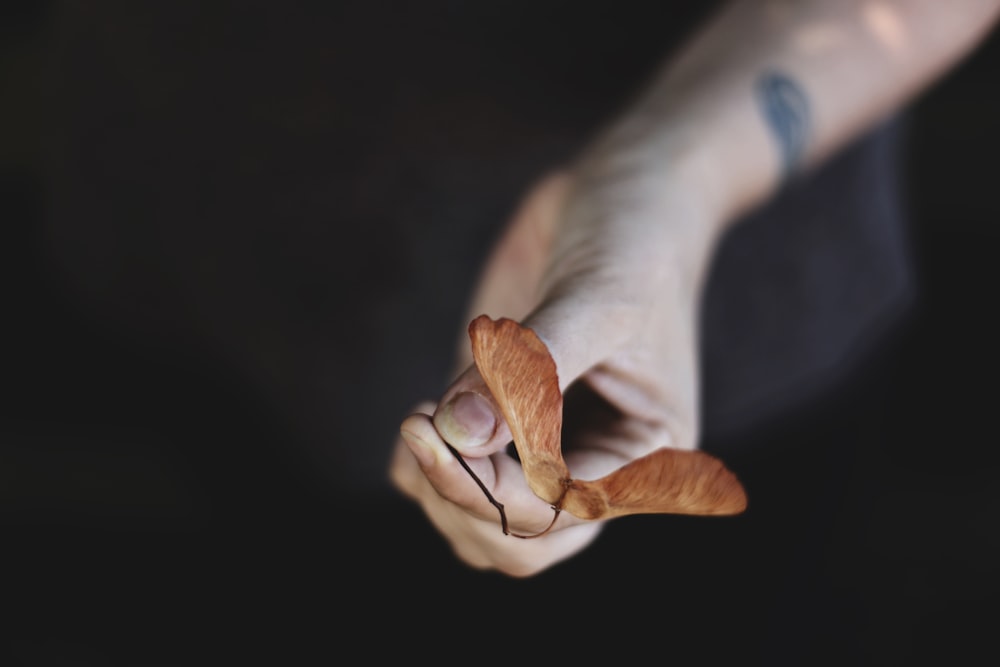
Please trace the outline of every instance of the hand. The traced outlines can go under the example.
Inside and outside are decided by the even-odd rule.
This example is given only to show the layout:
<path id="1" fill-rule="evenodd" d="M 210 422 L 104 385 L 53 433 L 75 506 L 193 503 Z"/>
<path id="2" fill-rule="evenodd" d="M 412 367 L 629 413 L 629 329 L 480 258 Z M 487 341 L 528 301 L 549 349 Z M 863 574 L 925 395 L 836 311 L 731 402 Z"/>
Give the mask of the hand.
<path id="1" fill-rule="evenodd" d="M 514 319 L 535 330 L 553 356 L 565 396 L 562 452 L 574 478 L 596 478 L 660 446 L 696 448 L 698 423 L 697 313 L 705 270 L 717 238 L 744 211 L 770 197 L 786 172 L 818 162 L 911 98 L 982 39 L 1000 15 L 1000 0 L 974 1 L 961 12 L 946 13 L 941 3 L 905 4 L 876 17 L 861 3 L 827 2 L 798 3 L 793 11 L 763 17 L 756 3 L 726 3 L 662 69 L 635 102 L 570 172 L 546 179 L 528 196 L 486 267 L 466 321 L 480 314 Z M 553 529 L 532 540 L 502 534 L 498 513 L 444 443 L 453 445 L 507 512 L 512 531 L 529 534 L 545 530 L 553 511 L 529 491 L 516 460 L 504 453 L 511 434 L 470 359 L 468 340 L 459 345 L 457 378 L 437 403 L 425 403 L 404 420 L 389 474 L 400 490 L 416 501 L 465 563 L 518 576 L 531 576 L 581 551 L 599 535 L 602 525 L 560 513 Z M 761 74 L 782 71 L 806 103 L 794 105 L 794 118 L 760 117 Z M 820 50 L 804 51 L 808 31 L 818 24 L 836 24 L 843 39 Z M 788 133 L 788 120 L 807 132 Z M 886 57 L 892 51 L 912 57 Z"/>
<path id="2" fill-rule="evenodd" d="M 607 163 L 546 177 L 526 198 L 486 265 L 466 322 L 479 314 L 510 317 L 532 328 L 547 345 L 555 361 L 565 398 L 563 452 L 574 478 L 597 478 L 658 447 L 694 448 L 697 444 L 698 398 L 696 315 L 711 226 L 699 223 L 709 218 L 687 193 L 686 180 L 608 179 Z M 389 473 L 397 488 L 418 503 L 465 564 L 521 577 L 534 575 L 586 548 L 599 534 L 604 524 L 560 513 L 551 530 L 536 538 L 522 539 L 502 533 L 498 511 L 444 444 L 450 443 L 504 508 L 513 534 L 528 535 L 544 532 L 554 518 L 553 509 L 529 490 L 517 461 L 506 452 L 512 435 L 472 361 L 468 337 L 464 335 L 457 354 L 458 376 L 437 403 L 425 402 L 404 420 Z"/>

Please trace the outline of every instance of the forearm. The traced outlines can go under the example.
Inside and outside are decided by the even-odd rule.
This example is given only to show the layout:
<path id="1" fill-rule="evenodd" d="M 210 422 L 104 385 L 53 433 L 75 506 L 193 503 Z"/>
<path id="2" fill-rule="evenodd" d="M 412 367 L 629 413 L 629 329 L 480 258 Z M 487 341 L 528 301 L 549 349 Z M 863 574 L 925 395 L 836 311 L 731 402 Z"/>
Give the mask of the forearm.
<path id="1" fill-rule="evenodd" d="M 999 0 L 866 0 L 747 1 L 729 3 L 671 58 L 638 99 L 585 151 L 578 170 L 585 180 L 625 182 L 636 175 L 646 192 L 681 178 L 684 190 L 698 195 L 706 213 L 699 234 L 707 247 L 742 212 L 767 198 L 790 173 L 820 161 L 876 122 L 907 103 L 975 47 L 993 26 L 1000 9 Z"/>

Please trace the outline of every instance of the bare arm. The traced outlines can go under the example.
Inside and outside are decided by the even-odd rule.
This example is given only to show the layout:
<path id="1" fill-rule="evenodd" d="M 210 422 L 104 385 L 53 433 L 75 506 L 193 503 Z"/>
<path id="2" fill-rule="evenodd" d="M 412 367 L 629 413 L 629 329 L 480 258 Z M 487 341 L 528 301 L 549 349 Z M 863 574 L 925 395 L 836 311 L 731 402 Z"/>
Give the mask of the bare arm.
<path id="1" fill-rule="evenodd" d="M 871 125 L 911 101 L 981 42 L 1000 17 L 1000 0 L 739 0 L 728 3 L 671 59 L 633 105 L 600 137 L 586 157 L 581 171 L 596 170 L 587 180 L 601 180 L 611 171 L 641 173 L 645 181 L 674 171 L 681 165 L 691 170 L 694 185 L 712 202 L 717 232 L 744 210 L 769 196 L 787 174 L 822 160 Z"/>

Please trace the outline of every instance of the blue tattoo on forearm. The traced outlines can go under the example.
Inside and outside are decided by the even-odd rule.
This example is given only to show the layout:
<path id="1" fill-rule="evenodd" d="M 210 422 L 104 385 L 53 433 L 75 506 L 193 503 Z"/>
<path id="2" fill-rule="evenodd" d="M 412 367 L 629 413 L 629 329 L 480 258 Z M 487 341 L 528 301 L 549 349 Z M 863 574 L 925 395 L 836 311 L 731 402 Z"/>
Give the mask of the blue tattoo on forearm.
<path id="1" fill-rule="evenodd" d="M 782 161 L 783 177 L 789 176 L 802 162 L 810 132 L 810 112 L 809 103 L 804 90 L 793 80 L 781 72 L 771 71 L 762 75 L 758 80 L 755 87 L 755 93 L 762 112 L 778 143 Z"/>

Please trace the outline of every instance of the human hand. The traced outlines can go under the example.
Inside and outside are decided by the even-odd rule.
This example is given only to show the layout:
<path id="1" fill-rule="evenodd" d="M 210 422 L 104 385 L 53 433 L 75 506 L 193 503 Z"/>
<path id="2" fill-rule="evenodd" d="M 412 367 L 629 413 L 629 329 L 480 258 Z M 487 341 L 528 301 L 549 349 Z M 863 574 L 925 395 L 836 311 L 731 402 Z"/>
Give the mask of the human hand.
<path id="1" fill-rule="evenodd" d="M 692 450 L 697 445 L 698 389 L 696 354 L 696 319 L 698 294 L 710 243 L 707 209 L 691 198 L 683 179 L 659 183 L 638 179 L 621 182 L 606 178 L 604 166 L 546 177 L 526 198 L 488 262 L 469 310 L 470 319 L 481 313 L 512 318 L 533 329 L 546 344 L 558 368 L 560 391 L 565 391 L 563 453 L 575 478 L 596 479 L 661 446 Z M 458 377 L 437 403 L 425 402 L 403 421 L 389 475 L 398 488 L 420 506 L 460 559 L 472 567 L 497 570 L 512 576 L 531 576 L 581 551 L 599 535 L 604 522 L 582 520 L 564 511 L 553 522 L 553 508 L 529 490 L 517 460 L 506 453 L 512 434 L 472 360 L 468 339 L 464 337 L 457 356 Z M 539 536 L 520 540 L 501 531 L 498 511 L 445 445 L 451 443 L 492 496 L 503 503 L 512 534 Z"/>

